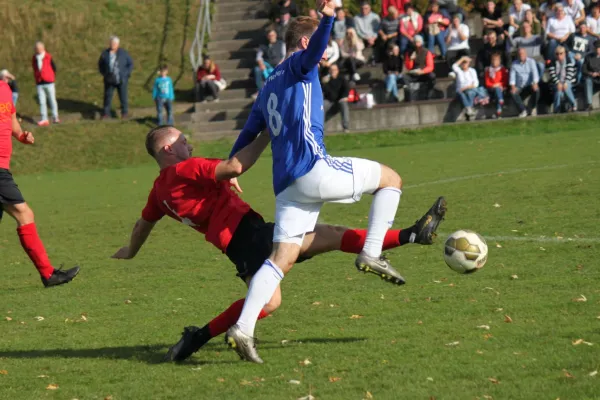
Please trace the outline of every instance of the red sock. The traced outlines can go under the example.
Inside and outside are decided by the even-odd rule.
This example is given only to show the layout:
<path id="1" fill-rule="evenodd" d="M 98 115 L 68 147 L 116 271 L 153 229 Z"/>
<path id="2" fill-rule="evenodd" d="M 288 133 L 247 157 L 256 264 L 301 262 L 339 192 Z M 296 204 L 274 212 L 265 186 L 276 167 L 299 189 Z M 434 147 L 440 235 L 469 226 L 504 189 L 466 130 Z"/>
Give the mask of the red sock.
<path id="1" fill-rule="evenodd" d="M 357 254 L 361 252 L 363 248 L 367 234 L 367 230 L 361 229 L 349 229 L 344 232 L 342 239 L 340 251 Z M 388 230 L 383 241 L 383 250 L 391 249 L 400 246 L 400 230 Z"/>
<path id="2" fill-rule="evenodd" d="M 50 262 L 42 242 L 38 235 L 35 223 L 30 223 L 17 228 L 17 232 L 22 246 L 25 251 L 42 277 L 48 279 L 53 273 L 54 269 Z"/>
<path id="3" fill-rule="evenodd" d="M 230 305 L 230 307 L 208 323 L 210 333 L 211 337 L 217 336 L 225 332 L 236 323 L 242 311 L 245 299 L 243 298 L 236 301 Z M 263 310 L 262 309 L 257 319 L 259 320 L 269 315 L 268 313 Z"/>

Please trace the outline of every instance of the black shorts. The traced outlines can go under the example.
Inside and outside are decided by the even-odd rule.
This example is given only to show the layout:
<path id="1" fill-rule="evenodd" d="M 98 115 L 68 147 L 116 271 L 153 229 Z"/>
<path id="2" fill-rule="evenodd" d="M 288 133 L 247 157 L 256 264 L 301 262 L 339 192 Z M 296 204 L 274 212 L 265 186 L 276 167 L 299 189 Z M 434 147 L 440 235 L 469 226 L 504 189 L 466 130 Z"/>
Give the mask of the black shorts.
<path id="1" fill-rule="evenodd" d="M 9 170 L 0 168 L 0 219 L 2 219 L 3 209 L 2 205 L 7 204 L 11 205 L 24 203 L 25 201 L 16 183 L 15 182 L 11 173 Z"/>
<path id="2" fill-rule="evenodd" d="M 258 214 L 251 210 L 241 220 L 226 250 L 226 254 L 231 261 L 235 264 L 238 272 L 237 276 L 244 280 L 248 277 L 253 276 L 260 268 L 264 262 L 271 254 L 273 247 L 273 243 L 274 223 L 268 223 Z M 307 260 L 307 258 L 300 256 L 296 262 L 299 263 Z"/>

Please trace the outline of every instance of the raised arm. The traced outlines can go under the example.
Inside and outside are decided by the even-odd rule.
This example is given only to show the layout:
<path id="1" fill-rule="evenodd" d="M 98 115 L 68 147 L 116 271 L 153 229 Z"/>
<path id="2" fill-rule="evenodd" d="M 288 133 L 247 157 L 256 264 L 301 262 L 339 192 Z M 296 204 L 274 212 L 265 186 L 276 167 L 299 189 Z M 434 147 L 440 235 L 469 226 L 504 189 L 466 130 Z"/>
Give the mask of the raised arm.
<path id="1" fill-rule="evenodd" d="M 319 11 L 324 15 L 317 29 L 310 39 L 307 49 L 302 53 L 300 58 L 301 66 L 301 72 L 306 74 L 319 64 L 326 49 L 330 35 L 334 20 L 335 6 L 334 1 L 323 1 Z"/>

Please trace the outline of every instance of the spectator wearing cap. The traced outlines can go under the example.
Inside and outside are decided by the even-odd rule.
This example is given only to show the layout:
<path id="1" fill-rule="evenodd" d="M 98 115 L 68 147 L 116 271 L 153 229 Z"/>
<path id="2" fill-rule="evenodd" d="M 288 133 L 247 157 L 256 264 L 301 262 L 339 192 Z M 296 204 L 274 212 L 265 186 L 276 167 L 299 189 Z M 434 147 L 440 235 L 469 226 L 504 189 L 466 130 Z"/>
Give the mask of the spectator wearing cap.
<path id="1" fill-rule="evenodd" d="M 336 17 L 333 24 L 332 33 L 333 38 L 341 48 L 343 42 L 346 35 L 347 28 L 354 28 L 354 21 L 348 16 L 343 8 L 336 8 Z"/>
<path id="2" fill-rule="evenodd" d="M 257 64 L 254 69 L 255 82 L 258 90 L 259 90 L 263 87 L 265 79 L 269 76 L 275 67 L 284 60 L 286 53 L 285 43 L 281 40 L 279 40 L 277 33 L 274 29 L 269 29 L 266 36 L 267 40 L 267 44 L 261 45 L 258 50 L 256 56 L 256 62 Z M 257 92 L 253 97 L 257 96 Z"/>
<path id="3" fill-rule="evenodd" d="M 505 66 L 507 62 L 504 43 L 498 41 L 496 31 L 494 30 L 490 30 L 486 32 L 486 42 L 481 50 L 478 52 L 476 60 L 476 70 L 478 74 L 478 78 L 483 81 L 485 69 L 491 65 L 491 58 L 493 54 L 501 54 L 502 56 L 501 64 Z"/>
<path id="4" fill-rule="evenodd" d="M 494 30 L 499 38 L 502 40 L 504 34 L 503 27 L 504 25 L 502 17 L 502 11 L 500 7 L 496 7 L 496 1 L 487 1 L 484 8 L 481 12 L 482 23 L 483 27 L 483 35 L 490 30 Z"/>
<path id="5" fill-rule="evenodd" d="M 386 97 L 388 102 L 395 102 L 399 101 L 398 88 L 398 80 L 402 77 L 403 61 L 399 46 L 395 44 L 391 46 L 388 56 L 383 62 L 383 71 L 385 75 Z"/>
<path id="6" fill-rule="evenodd" d="M 355 28 L 359 38 L 364 41 L 365 46 L 370 47 L 374 46 L 378 36 L 379 27 L 381 22 L 380 17 L 376 13 L 372 12 L 371 7 L 368 1 L 363 1 L 361 4 L 361 13 L 357 16 L 354 19 Z"/>
<path id="7" fill-rule="evenodd" d="M 449 26 L 446 38 L 447 50 L 447 59 L 450 66 L 452 66 L 457 59 L 468 55 L 470 50 L 469 41 L 470 31 L 467 25 L 462 23 L 462 16 L 458 13 L 453 15 L 451 25 Z"/>
<path id="8" fill-rule="evenodd" d="M 554 60 L 555 49 L 559 45 L 561 45 L 568 48 L 568 45 L 576 29 L 572 18 L 568 17 L 565 12 L 565 11 L 561 3 L 555 5 L 556 15 L 555 17 L 549 19 L 547 26 L 546 33 L 547 42 L 546 49 L 546 60 Z"/>
<path id="9" fill-rule="evenodd" d="M 471 58 L 467 56 L 463 56 L 458 61 L 453 64 L 452 69 L 456 76 L 456 89 L 457 97 L 461 103 L 469 119 L 475 116 L 474 105 L 478 104 L 485 104 L 489 101 L 489 97 L 486 91 L 479 86 L 479 81 L 476 70 L 470 66 L 471 62 Z"/>
<path id="10" fill-rule="evenodd" d="M 430 4 L 428 12 L 425 17 L 425 21 L 427 32 L 428 50 L 433 53 L 435 48 L 435 44 L 437 44 L 440 51 L 441 57 L 445 57 L 447 50 L 445 41 L 447 29 L 450 24 L 450 20 L 441 13 L 439 7 L 437 0 L 433 0 Z"/>
<path id="11" fill-rule="evenodd" d="M 0 71 L 0 79 L 8 84 L 12 92 L 12 97 L 13 105 L 15 106 L 17 105 L 18 97 L 19 97 L 17 81 L 14 75 L 13 75 L 6 69 L 4 69 Z"/>
<path id="12" fill-rule="evenodd" d="M 577 110 L 576 102 L 573 91 L 573 85 L 576 80 L 576 68 L 574 60 L 568 57 L 566 48 L 559 46 L 555 50 L 555 59 L 550 65 L 549 69 L 550 81 L 553 86 L 554 92 L 554 100 L 553 107 L 554 113 L 560 112 L 562 102 L 565 97 L 572 107 L 573 112 Z"/>
<path id="13" fill-rule="evenodd" d="M 585 6 L 581 0 L 564 0 L 562 3 L 566 15 L 571 18 L 576 26 L 585 20 L 586 16 L 585 10 Z"/>
<path id="14" fill-rule="evenodd" d="M 538 73 L 540 77 L 543 76 L 545 69 L 545 61 L 542 52 L 543 39 L 541 35 L 533 35 L 531 25 L 528 21 L 522 23 L 523 35 L 515 38 L 509 37 L 511 46 L 515 48 L 525 48 L 527 55 L 527 57 L 532 59 L 536 62 L 538 69 Z"/>
<path id="15" fill-rule="evenodd" d="M 398 11 L 395 6 L 390 6 L 388 10 L 388 14 L 381 22 L 379 32 L 379 39 L 377 43 L 378 48 L 377 51 L 379 60 L 384 60 L 386 57 L 386 52 L 389 47 L 398 40 L 399 24 Z"/>
<path id="16" fill-rule="evenodd" d="M 496 118 L 500 118 L 504 104 L 504 92 L 507 88 L 508 84 L 508 70 L 501 64 L 502 56 L 498 52 L 491 55 L 491 65 L 486 68 L 484 76 L 485 78 L 485 87 L 490 95 L 495 100 L 496 106 Z"/>
<path id="17" fill-rule="evenodd" d="M 600 6 L 596 3 L 591 9 L 590 15 L 586 18 L 586 22 L 588 26 L 588 33 L 596 39 L 600 39 Z"/>
<path id="18" fill-rule="evenodd" d="M 342 58 L 341 65 L 350 73 L 351 79 L 358 82 L 361 78 L 357 70 L 365 64 L 365 58 L 363 54 L 364 47 L 364 43 L 358 36 L 354 28 L 348 28 L 347 30 L 346 37 L 340 49 Z"/>
<path id="19" fill-rule="evenodd" d="M 423 28 L 423 19 L 419 13 L 415 11 L 414 6 L 408 3 L 405 7 L 406 12 L 400 19 L 400 50 L 402 54 L 415 46 L 414 39 L 416 35 L 420 35 Z"/>
<path id="20" fill-rule="evenodd" d="M 513 3 L 509 9 L 509 20 L 508 35 L 513 36 L 515 32 L 519 29 L 520 24 L 524 21 L 525 17 L 525 12 L 531 8 L 531 6 L 523 3 L 523 0 L 513 0 Z"/>
<path id="21" fill-rule="evenodd" d="M 133 61 L 128 52 L 124 49 L 120 47 L 120 40 L 117 36 L 110 37 L 109 47 L 101 53 L 98 63 L 99 72 L 103 76 L 104 82 L 103 118 L 111 118 L 111 107 L 113 94 L 116 88 L 121 105 L 121 117 L 124 119 L 128 117 L 128 82 L 133 69 Z"/>
<path id="22" fill-rule="evenodd" d="M 39 41 L 35 44 L 35 53 L 32 58 L 32 65 L 37 88 L 37 92 L 40 108 L 41 119 L 38 123 L 39 126 L 45 126 L 49 125 L 47 109 L 47 103 L 49 100 L 54 123 L 59 123 L 58 108 L 56 97 L 55 86 L 56 66 L 50 53 L 46 52 L 44 44 Z"/>
<path id="23" fill-rule="evenodd" d="M 202 65 L 200 65 L 197 71 L 196 80 L 197 100 L 203 102 L 211 98 L 215 101 L 218 101 L 218 96 L 219 92 L 223 86 L 221 82 L 222 78 L 220 70 L 218 66 L 209 56 L 205 56 Z"/>
<path id="24" fill-rule="evenodd" d="M 600 87 L 600 40 L 596 40 L 594 43 L 594 53 L 587 57 L 585 60 L 582 71 L 585 79 L 585 84 L 586 106 L 589 111 L 593 110 L 592 99 L 594 91 Z"/>
<path id="25" fill-rule="evenodd" d="M 348 132 L 349 128 L 350 114 L 348 104 L 349 86 L 349 82 L 344 76 L 340 75 L 339 68 L 335 63 L 330 68 L 330 79 L 323 85 L 324 109 L 325 113 L 331 115 L 340 112 L 342 120 L 342 125 L 344 132 Z"/>
<path id="26" fill-rule="evenodd" d="M 518 48 L 518 58 L 512 64 L 509 75 L 509 85 L 511 89 L 511 95 L 520 112 L 519 117 L 527 117 L 528 114 L 535 114 L 540 95 L 539 85 L 540 77 L 538 73 L 538 69 L 534 60 L 527 57 L 527 51 L 523 48 Z M 529 111 L 523 103 L 523 97 L 525 97 L 530 94 L 529 103 Z"/>
<path id="27" fill-rule="evenodd" d="M 408 101 L 416 100 L 415 92 L 420 92 L 423 86 L 426 88 L 427 98 L 429 98 L 429 94 L 434 87 L 436 79 L 434 71 L 434 57 L 432 53 L 424 47 L 424 38 L 420 35 L 415 35 L 414 40 L 414 49 L 411 54 L 407 53 L 405 57 L 405 66 L 408 72 L 403 76 L 406 84 L 405 97 Z M 419 87 L 415 90 L 415 86 Z"/>
<path id="28" fill-rule="evenodd" d="M 387 17 L 389 13 L 389 8 L 390 6 L 394 6 L 398 12 L 400 14 L 398 15 L 404 14 L 405 10 L 405 5 L 411 1 L 409 0 L 383 0 L 382 3 L 382 17 Z"/>

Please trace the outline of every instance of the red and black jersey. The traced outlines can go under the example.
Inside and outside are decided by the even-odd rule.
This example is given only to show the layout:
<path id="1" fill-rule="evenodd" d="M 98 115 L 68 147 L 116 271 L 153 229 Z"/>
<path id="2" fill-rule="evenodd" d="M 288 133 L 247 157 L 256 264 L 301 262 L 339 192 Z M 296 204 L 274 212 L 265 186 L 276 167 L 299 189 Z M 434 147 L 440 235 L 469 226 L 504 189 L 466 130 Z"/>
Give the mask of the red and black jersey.
<path id="1" fill-rule="evenodd" d="M 4 81 L 0 81 L 0 169 L 9 169 L 12 150 L 12 117 L 16 112 L 12 99 L 12 92 L 8 84 Z"/>
<path id="2" fill-rule="evenodd" d="M 249 212 L 251 208 L 231 189 L 228 181 L 217 181 L 215 175 L 216 166 L 222 161 L 217 159 L 191 158 L 187 160 L 161 170 L 159 177 L 155 180 L 154 185 L 149 195 L 147 204 L 142 213 L 142 218 L 149 222 L 156 222 L 166 215 L 183 223 L 204 234 L 207 241 L 212 243 L 224 253 L 243 216 Z"/>

